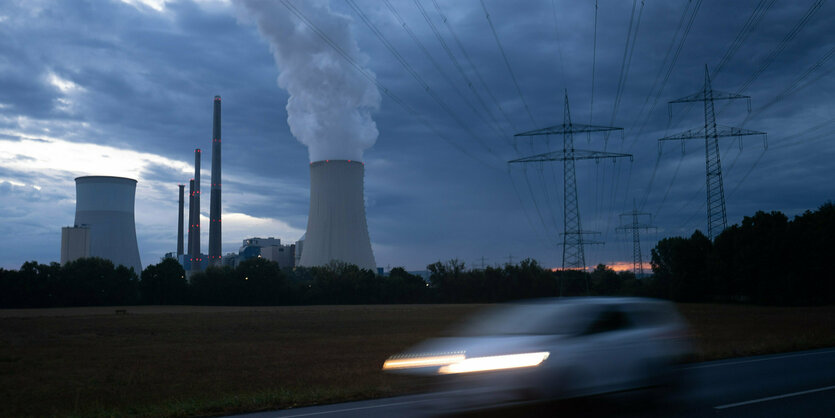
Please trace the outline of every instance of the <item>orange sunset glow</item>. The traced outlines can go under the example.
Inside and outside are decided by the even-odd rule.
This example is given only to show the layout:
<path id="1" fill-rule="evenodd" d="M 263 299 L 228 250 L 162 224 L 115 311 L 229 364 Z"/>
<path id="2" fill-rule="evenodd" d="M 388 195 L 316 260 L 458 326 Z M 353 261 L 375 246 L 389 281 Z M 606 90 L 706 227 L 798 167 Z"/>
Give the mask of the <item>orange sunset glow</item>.
<path id="1" fill-rule="evenodd" d="M 633 263 L 625 261 L 617 261 L 604 264 L 609 268 L 617 272 L 628 271 L 633 270 Z M 651 264 L 647 262 L 643 262 L 643 266 L 645 273 L 651 273 Z M 596 264 L 595 266 L 587 266 L 584 270 L 588 272 L 592 272 L 596 268 Z M 560 267 L 555 267 L 550 270 L 554 272 L 564 270 Z"/>

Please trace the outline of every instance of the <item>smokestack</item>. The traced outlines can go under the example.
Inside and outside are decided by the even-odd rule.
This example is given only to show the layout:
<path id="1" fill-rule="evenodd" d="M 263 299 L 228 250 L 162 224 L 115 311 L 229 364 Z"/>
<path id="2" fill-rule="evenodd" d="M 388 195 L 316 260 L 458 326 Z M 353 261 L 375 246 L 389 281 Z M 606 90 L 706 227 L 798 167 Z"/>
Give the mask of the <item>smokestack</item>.
<path id="1" fill-rule="evenodd" d="M 193 260 L 193 253 L 192 253 L 194 246 L 193 244 L 194 240 L 194 231 L 193 227 L 195 223 L 194 218 L 194 179 L 190 179 L 189 184 L 189 218 L 188 239 L 187 252 L 189 264 L 187 271 L 191 269 L 191 263 Z"/>
<path id="2" fill-rule="evenodd" d="M 303 266 L 323 266 L 334 260 L 341 261 L 356 265 L 363 269 L 377 270 L 370 243 L 365 212 L 363 193 L 364 164 L 358 161 L 346 160 L 326 160 L 311 163 L 310 168 L 311 180 L 309 217 L 304 244 L 299 264 Z"/>
<path id="3" fill-rule="evenodd" d="M 177 256 L 183 255 L 184 251 L 184 238 L 183 234 L 184 224 L 184 184 L 178 185 L 179 189 L 179 203 L 178 220 L 177 243 Z"/>
<path id="4" fill-rule="evenodd" d="M 221 149 L 221 96 L 214 96 L 213 123 L 212 146 L 212 154 L 210 202 L 209 248 L 209 261 L 210 265 L 219 265 L 221 260 Z"/>
<path id="5" fill-rule="evenodd" d="M 192 211 L 193 221 L 191 228 L 193 236 L 190 251 L 190 257 L 192 261 L 191 271 L 201 271 L 200 229 L 200 179 L 201 157 L 201 149 L 195 149 L 195 169 L 193 197 L 193 206 L 189 208 Z"/>
<path id="6" fill-rule="evenodd" d="M 76 204 L 75 225 L 89 227 L 89 256 L 109 259 L 116 265 L 123 265 L 134 270 L 139 275 L 142 271 L 136 236 L 134 210 L 135 200 L 136 180 L 127 178 L 106 176 L 85 176 L 76 178 Z"/>

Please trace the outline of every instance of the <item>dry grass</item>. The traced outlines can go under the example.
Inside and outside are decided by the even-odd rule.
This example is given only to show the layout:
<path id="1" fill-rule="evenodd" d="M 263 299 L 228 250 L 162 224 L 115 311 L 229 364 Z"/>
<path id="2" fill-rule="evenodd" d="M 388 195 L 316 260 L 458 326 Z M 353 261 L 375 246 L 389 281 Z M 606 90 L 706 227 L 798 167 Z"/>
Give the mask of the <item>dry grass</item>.
<path id="1" fill-rule="evenodd" d="M 385 305 L 381 306 L 328 306 L 249 308 L 233 307 L 127 307 L 127 315 L 115 315 L 115 308 L 82 308 L 0 311 L 0 416 L 89 415 L 185 416 L 233 413 L 390 395 L 421 390 L 423 382 L 380 373 L 380 365 L 387 356 L 439 332 L 453 322 L 483 305 Z M 699 343 L 701 360 L 835 345 L 835 307 L 813 308 L 774 308 L 696 304 L 680 306 L 683 314 L 691 321 Z"/>
<path id="2" fill-rule="evenodd" d="M 689 322 L 693 329 L 698 349 L 698 360 L 709 360 L 733 357 L 783 352 L 835 346 L 835 306 L 823 307 L 769 307 L 734 305 L 696 304 L 680 304 L 679 309 Z"/>

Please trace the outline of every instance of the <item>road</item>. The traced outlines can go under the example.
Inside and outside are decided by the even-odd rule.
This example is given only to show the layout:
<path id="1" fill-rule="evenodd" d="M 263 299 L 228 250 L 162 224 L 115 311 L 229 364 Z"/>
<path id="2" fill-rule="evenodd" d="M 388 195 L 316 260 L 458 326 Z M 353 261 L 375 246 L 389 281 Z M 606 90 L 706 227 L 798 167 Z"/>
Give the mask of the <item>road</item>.
<path id="1" fill-rule="evenodd" d="M 835 417 L 835 348 L 824 349 L 772 355 L 739 358 L 691 364 L 686 367 L 688 385 L 679 395 L 663 402 L 648 402 L 646 394 L 630 393 L 481 412 L 475 415 L 496 417 L 515 416 L 601 417 L 606 416 L 633 417 Z M 242 415 L 237 418 L 278 418 L 325 417 L 329 418 L 364 417 L 422 417 L 433 416 L 430 412 L 436 394 L 423 394 L 347 403 Z"/>

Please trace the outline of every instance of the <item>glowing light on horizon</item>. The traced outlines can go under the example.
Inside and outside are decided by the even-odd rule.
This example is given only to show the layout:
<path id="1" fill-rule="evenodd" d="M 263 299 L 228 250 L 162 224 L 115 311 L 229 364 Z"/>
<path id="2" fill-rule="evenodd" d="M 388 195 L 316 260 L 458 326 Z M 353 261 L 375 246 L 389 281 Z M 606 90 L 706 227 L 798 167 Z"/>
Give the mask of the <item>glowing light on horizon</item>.
<path id="1" fill-rule="evenodd" d="M 617 272 L 628 271 L 633 271 L 633 263 L 630 261 L 616 261 L 618 262 L 606 263 L 600 263 Z M 558 267 L 551 268 L 551 272 L 556 272 L 565 270 L 570 271 L 583 271 L 590 272 L 594 271 L 597 265 L 592 266 L 588 266 L 584 269 L 570 268 L 565 269 Z M 651 272 L 651 263 L 645 262 L 644 261 L 643 266 L 645 273 Z"/>

